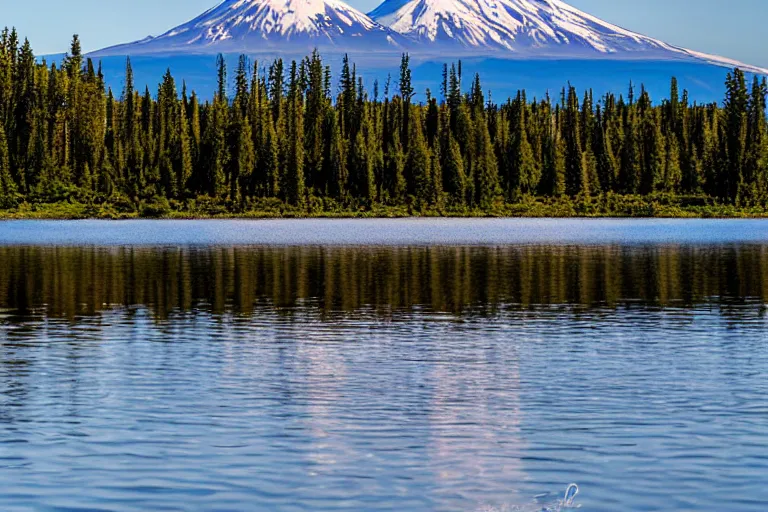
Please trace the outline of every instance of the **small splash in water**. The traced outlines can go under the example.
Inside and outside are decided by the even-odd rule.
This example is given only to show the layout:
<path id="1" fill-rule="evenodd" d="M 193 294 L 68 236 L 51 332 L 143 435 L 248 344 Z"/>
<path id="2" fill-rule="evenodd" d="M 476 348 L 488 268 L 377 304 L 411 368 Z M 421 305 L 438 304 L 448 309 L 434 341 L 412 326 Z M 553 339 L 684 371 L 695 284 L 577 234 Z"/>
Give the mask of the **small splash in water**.
<path id="1" fill-rule="evenodd" d="M 549 493 L 537 496 L 532 504 L 519 506 L 517 505 L 506 505 L 499 507 L 485 506 L 480 508 L 477 512 L 559 512 L 570 509 L 576 509 L 581 507 L 574 503 L 576 496 L 579 492 L 578 484 L 572 483 L 567 488 L 562 498 L 559 498 L 551 502 L 547 500 L 553 495 Z"/>

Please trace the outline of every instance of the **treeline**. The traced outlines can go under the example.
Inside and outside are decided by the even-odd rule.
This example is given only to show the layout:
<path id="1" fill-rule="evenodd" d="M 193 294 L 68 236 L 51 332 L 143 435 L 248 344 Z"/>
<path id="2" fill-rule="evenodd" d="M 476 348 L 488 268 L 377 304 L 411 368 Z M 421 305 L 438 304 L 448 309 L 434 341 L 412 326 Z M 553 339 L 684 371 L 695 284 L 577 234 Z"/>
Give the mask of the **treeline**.
<path id="1" fill-rule="evenodd" d="M 83 56 L 77 35 L 60 66 L 37 62 L 28 40 L 21 43 L 14 29 L 0 34 L 0 207 L 10 208 L 19 204 L 69 201 L 116 204 L 131 210 L 146 202 L 182 206 L 192 201 L 222 204 L 229 211 L 244 211 L 264 201 L 279 201 L 299 207 L 370 208 L 376 205 L 404 205 L 416 209 L 462 208 L 488 210 L 532 196 L 571 197 L 583 201 L 606 194 L 708 196 L 733 205 L 764 206 L 768 195 L 768 134 L 766 122 L 766 82 L 755 77 L 749 88 L 744 73 L 737 69 L 727 75 L 723 105 L 692 103 L 672 78 L 669 98 L 656 105 L 642 86 L 637 90 L 630 84 L 626 97 L 609 93 L 601 97 L 566 86 L 557 96 L 530 100 L 523 91 L 503 103 L 494 103 L 476 75 L 466 88 L 461 63 L 445 66 L 438 95 L 426 90 L 426 101 L 416 104 L 408 56 L 404 54 L 398 78 L 366 85 L 346 57 L 338 81 L 316 52 L 299 62 L 274 61 L 264 68 L 242 56 L 230 82 L 224 58 L 218 58 L 218 90 L 213 99 L 204 101 L 167 73 L 156 91 L 136 91 L 129 59 L 123 91 L 108 90 L 100 66 Z"/>

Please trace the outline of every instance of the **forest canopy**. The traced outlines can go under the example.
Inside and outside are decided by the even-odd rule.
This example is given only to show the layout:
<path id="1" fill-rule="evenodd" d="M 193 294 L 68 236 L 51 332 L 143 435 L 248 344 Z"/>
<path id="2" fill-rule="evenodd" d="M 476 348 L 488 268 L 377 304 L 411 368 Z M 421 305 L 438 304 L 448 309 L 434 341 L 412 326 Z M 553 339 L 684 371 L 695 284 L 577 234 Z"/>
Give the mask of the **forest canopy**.
<path id="1" fill-rule="evenodd" d="M 434 78 L 438 91 L 417 91 L 427 99 L 416 104 L 408 55 L 403 55 L 399 74 L 383 83 L 367 84 L 345 56 L 340 76 L 334 78 L 317 51 L 300 61 L 259 63 L 243 55 L 231 73 L 221 55 L 218 59 L 218 89 L 213 99 L 202 99 L 166 71 L 156 90 L 137 90 L 128 58 L 123 91 L 107 89 L 100 65 L 83 55 L 77 35 L 60 65 L 37 60 L 28 41 L 21 42 L 15 30 L 5 29 L 0 36 L 0 209 L 32 211 L 51 204 L 82 204 L 87 215 L 162 215 L 170 213 L 229 214 L 264 211 L 294 215 L 342 212 L 393 212 L 403 214 L 552 214 L 540 205 L 558 205 L 567 214 L 654 214 L 647 205 L 710 205 L 764 212 L 768 195 L 768 130 L 766 120 L 766 81 L 735 69 L 727 74 L 723 104 L 696 104 L 672 77 L 668 98 L 655 103 L 643 87 L 629 84 L 626 93 L 607 92 L 601 96 L 566 85 L 555 97 L 528 98 L 524 90 L 499 104 L 483 89 L 480 76 L 463 77 L 461 62 L 444 65 L 442 76 Z"/>

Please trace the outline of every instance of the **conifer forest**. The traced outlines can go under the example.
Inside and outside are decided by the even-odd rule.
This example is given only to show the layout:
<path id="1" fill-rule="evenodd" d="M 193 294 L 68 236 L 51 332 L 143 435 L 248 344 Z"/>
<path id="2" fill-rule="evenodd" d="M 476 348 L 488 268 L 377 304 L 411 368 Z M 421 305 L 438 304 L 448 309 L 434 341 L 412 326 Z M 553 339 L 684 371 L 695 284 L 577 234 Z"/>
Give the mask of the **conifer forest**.
<path id="1" fill-rule="evenodd" d="M 128 58 L 123 91 L 107 89 L 99 64 L 84 56 L 76 35 L 64 60 L 57 65 L 36 59 L 29 41 L 21 41 L 15 30 L 5 29 L 0 37 L 0 206 L 5 216 L 102 217 L 158 216 L 469 215 L 630 215 L 639 216 L 764 215 L 768 201 L 768 130 L 766 120 L 766 80 L 735 69 L 727 74 L 722 103 L 697 104 L 671 79 L 668 99 L 651 98 L 641 85 L 628 84 L 627 91 L 579 91 L 569 85 L 547 97 L 531 98 L 523 91 L 502 100 L 483 88 L 480 76 L 463 76 L 461 62 L 445 65 L 432 90 L 415 91 L 407 55 L 403 55 L 399 73 L 382 83 L 367 83 L 346 57 L 338 77 L 317 52 L 298 62 L 255 62 L 242 55 L 235 69 L 227 69 L 223 56 L 218 59 L 218 91 L 213 98 L 201 98 L 167 72 L 156 90 L 136 88 Z"/>

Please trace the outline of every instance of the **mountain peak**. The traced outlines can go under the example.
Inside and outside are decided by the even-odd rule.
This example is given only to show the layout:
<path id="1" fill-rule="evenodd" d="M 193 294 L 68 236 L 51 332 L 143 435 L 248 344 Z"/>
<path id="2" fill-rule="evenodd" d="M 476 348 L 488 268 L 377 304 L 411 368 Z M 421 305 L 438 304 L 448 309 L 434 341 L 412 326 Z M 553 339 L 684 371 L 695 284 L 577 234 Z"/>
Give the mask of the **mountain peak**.
<path id="1" fill-rule="evenodd" d="M 129 52 L 135 54 L 170 53 L 250 52 L 268 50 L 286 50 L 309 51 L 315 48 L 353 46 L 359 50 L 396 49 L 403 45 L 404 38 L 392 30 L 379 24 L 366 15 L 340 0 L 225 0 L 194 19 L 172 29 L 159 36 L 101 50 L 96 55 L 110 55 Z"/>
<path id="2" fill-rule="evenodd" d="M 748 71 L 765 73 L 765 70 L 729 59 L 684 49 L 612 24 L 577 9 L 560 0 L 386 0 L 368 15 L 376 21 L 430 48 L 433 53 L 451 52 L 455 54 L 486 54 L 490 51 L 518 57 L 543 58 L 602 58 L 661 60 L 698 60 L 721 66 L 738 66 Z"/>
<path id="3" fill-rule="evenodd" d="M 662 42 L 621 28 L 589 15 L 558 0 L 387 0 L 370 14 L 373 19 L 399 32 L 422 41 L 452 43 L 469 48 L 481 48 L 526 53 L 534 51 L 539 54 L 558 53 L 567 47 L 568 54 L 579 53 L 585 54 L 592 53 L 609 54 L 628 51 L 665 52 L 675 48 Z"/>
<path id="4" fill-rule="evenodd" d="M 560 0 L 386 0 L 368 16 L 340 0 L 224 0 L 198 17 L 161 35 L 93 52 L 92 57 L 152 54 L 156 55 L 233 53 L 280 55 L 306 55 L 316 48 L 327 54 L 364 54 L 369 60 L 374 54 L 389 59 L 398 58 L 401 52 L 408 51 L 415 57 L 450 59 L 468 57 L 587 59 L 606 58 L 621 60 L 693 60 L 765 74 L 766 70 L 728 59 L 683 49 L 611 24 L 579 10 Z"/>

